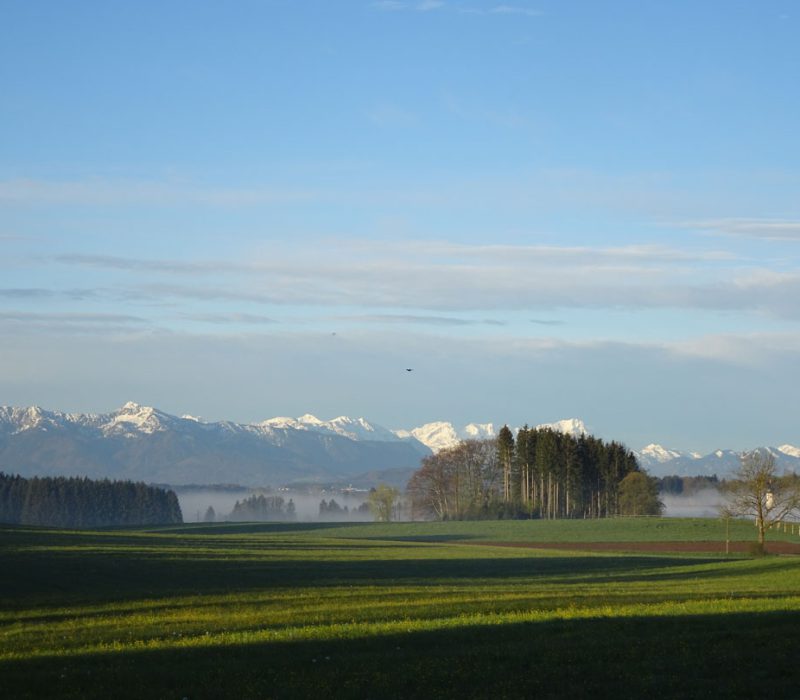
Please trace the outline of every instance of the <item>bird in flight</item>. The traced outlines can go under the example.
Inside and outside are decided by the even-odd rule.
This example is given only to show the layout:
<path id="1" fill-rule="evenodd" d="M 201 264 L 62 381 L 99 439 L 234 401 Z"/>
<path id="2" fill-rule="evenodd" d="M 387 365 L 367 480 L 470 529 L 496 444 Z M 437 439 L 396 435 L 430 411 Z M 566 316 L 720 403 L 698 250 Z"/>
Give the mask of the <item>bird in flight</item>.
<path id="1" fill-rule="evenodd" d="M 412 372 L 413 370 L 413 368 L 406 368 L 407 373 L 408 372 Z"/>

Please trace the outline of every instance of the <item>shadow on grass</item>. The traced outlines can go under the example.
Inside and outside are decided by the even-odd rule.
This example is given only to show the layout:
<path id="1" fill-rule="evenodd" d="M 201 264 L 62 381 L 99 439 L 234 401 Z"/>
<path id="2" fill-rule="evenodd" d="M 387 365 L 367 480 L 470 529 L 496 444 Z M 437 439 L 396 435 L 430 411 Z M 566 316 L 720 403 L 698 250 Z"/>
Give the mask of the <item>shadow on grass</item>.
<path id="1" fill-rule="evenodd" d="M 592 583 L 694 579 L 698 573 L 688 566 L 704 562 L 699 558 L 628 556 L 563 556 L 495 558 L 485 555 L 460 558 L 435 558 L 430 551 L 425 558 L 330 559 L 261 557 L 258 551 L 227 555 L 224 548 L 211 554 L 189 550 L 184 555 L 175 552 L 99 551 L 66 550 L 6 553 L 0 575 L 0 596 L 6 609 L 24 609 L 32 605 L 95 603 L 186 595 L 214 595 L 299 587 L 407 585 L 473 585 L 476 580 L 512 582 L 540 578 L 567 588 Z M 740 568 L 728 566 L 729 562 L 713 559 L 717 569 L 703 572 L 703 578 L 742 574 Z M 794 564 L 788 561 L 769 563 L 769 570 Z"/>
<path id="2" fill-rule="evenodd" d="M 8 611 L 79 604 L 92 604 L 180 596 L 233 594 L 301 587 L 423 585 L 472 586 L 476 581 L 499 582 L 545 581 L 549 584 L 563 586 L 565 591 L 589 584 L 674 581 L 740 576 L 744 571 L 731 560 L 674 555 L 556 555 L 519 552 L 519 556 L 494 556 L 492 547 L 464 547 L 463 557 L 451 547 L 418 543 L 419 555 L 414 556 L 414 542 L 398 548 L 363 540 L 352 546 L 339 541 L 274 538 L 261 540 L 247 533 L 231 538 L 205 537 L 189 538 L 182 534 L 151 536 L 141 533 L 113 533 L 41 531 L 26 529 L 0 530 L 0 605 Z M 748 564 L 746 574 L 755 575 L 798 567 L 794 559 L 770 559 Z M 715 564 L 698 575 L 695 566 L 708 563 Z M 286 528 L 269 525 L 269 532 L 286 532 Z"/>
<path id="3" fill-rule="evenodd" d="M 523 623 L 400 634 L 350 640 L 269 643 L 1 662 L 4 690 L 13 698 L 182 698 L 199 699 L 298 698 L 561 698 L 713 698 L 797 698 L 796 656 L 792 640 L 800 621 L 800 613 L 787 612 L 652 618 L 612 618 Z"/>
<path id="4" fill-rule="evenodd" d="M 374 523 L 362 522 L 313 522 L 309 523 L 293 522 L 225 522 L 212 524 L 201 523 L 170 526 L 160 526 L 156 528 L 139 529 L 146 532 L 172 534 L 172 533 L 189 534 L 225 535 L 230 534 L 252 534 L 311 533 L 322 530 L 346 530 L 350 528 L 360 528 Z"/>
<path id="5" fill-rule="evenodd" d="M 379 540 L 385 542 L 396 542 L 400 543 L 404 542 L 415 543 L 441 543 L 443 544 L 455 542 L 480 542 L 481 538 L 477 535 L 463 534 L 432 534 L 430 535 L 415 535 L 393 536 L 378 536 L 360 537 L 359 539 L 370 541 L 371 540 Z"/>

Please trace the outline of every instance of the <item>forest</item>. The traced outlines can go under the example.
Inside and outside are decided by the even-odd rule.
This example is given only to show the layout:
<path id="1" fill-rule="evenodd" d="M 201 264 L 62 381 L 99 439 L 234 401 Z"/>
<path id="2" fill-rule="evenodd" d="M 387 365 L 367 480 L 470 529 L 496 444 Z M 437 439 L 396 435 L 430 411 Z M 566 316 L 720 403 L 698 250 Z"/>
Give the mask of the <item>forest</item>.
<path id="1" fill-rule="evenodd" d="M 587 435 L 576 437 L 549 429 L 520 428 L 516 437 L 505 425 L 495 439 L 464 442 L 425 458 L 408 483 L 407 490 L 415 518 L 455 519 L 506 518 L 540 518 L 544 519 L 616 516 L 620 511 L 620 484 L 628 474 L 640 471 L 635 455 L 618 442 L 609 442 Z"/>
<path id="2" fill-rule="evenodd" d="M 35 477 L 29 479 L 0 472 L 0 523 L 75 528 L 130 525 L 171 524 L 183 522 L 177 496 L 173 491 L 147 485 L 140 482 L 99 480 L 71 477 Z"/>

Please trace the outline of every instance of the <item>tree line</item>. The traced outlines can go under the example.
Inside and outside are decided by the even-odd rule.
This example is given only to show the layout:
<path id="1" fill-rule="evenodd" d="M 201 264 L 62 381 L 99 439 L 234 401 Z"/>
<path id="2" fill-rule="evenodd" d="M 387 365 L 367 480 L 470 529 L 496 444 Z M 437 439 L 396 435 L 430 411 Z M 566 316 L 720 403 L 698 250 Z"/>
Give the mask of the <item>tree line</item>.
<path id="1" fill-rule="evenodd" d="M 703 490 L 710 489 L 718 490 L 723 486 L 716 474 L 710 476 L 702 475 L 692 476 L 670 475 L 655 479 L 660 493 L 675 495 L 684 495 L 689 496 Z"/>
<path id="2" fill-rule="evenodd" d="M 237 500 L 231 513 L 227 519 L 231 521 L 294 521 L 296 517 L 296 510 L 294 502 L 291 498 L 287 502 L 280 496 L 272 495 L 254 494 L 240 502 Z"/>
<path id="3" fill-rule="evenodd" d="M 98 480 L 75 477 L 34 477 L 29 479 L 0 472 L 0 523 L 79 528 L 105 526 L 167 524 L 182 523 L 182 516 L 177 497 L 173 491 L 147 485 L 142 482 Z"/>
<path id="4" fill-rule="evenodd" d="M 634 454 L 617 441 L 607 442 L 592 436 L 583 435 L 577 438 L 548 428 L 521 428 L 515 436 L 505 425 L 495 439 L 464 442 L 423 459 L 420 469 L 414 473 L 407 487 L 412 503 L 414 517 L 445 519 L 501 518 L 505 517 L 556 518 L 604 517 L 620 514 L 620 484 L 628 474 L 641 471 Z"/>

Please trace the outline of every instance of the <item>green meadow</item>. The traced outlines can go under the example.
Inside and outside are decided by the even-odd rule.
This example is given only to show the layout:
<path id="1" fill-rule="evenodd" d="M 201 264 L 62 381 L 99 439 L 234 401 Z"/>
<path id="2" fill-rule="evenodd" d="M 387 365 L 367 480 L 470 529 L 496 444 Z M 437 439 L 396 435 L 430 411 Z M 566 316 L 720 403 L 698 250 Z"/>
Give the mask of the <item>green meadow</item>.
<path id="1" fill-rule="evenodd" d="M 0 527 L 0 698 L 384 698 L 755 697 L 799 697 L 796 631 L 800 625 L 800 557 L 724 555 L 725 523 L 718 520 L 651 519 L 638 520 L 465 522 L 373 524 L 246 524 L 190 525 L 134 530 L 66 531 L 13 527 Z M 718 542 L 718 550 L 700 554 L 664 551 L 659 542 Z M 498 543 L 576 543 L 586 543 L 586 550 L 502 546 Z M 730 522 L 731 540 L 754 540 L 752 523 Z M 616 551 L 592 552 L 591 542 L 617 542 Z M 625 551 L 630 542 L 653 542 L 653 551 Z M 797 534 L 771 533 L 771 538 L 800 542 Z"/>

